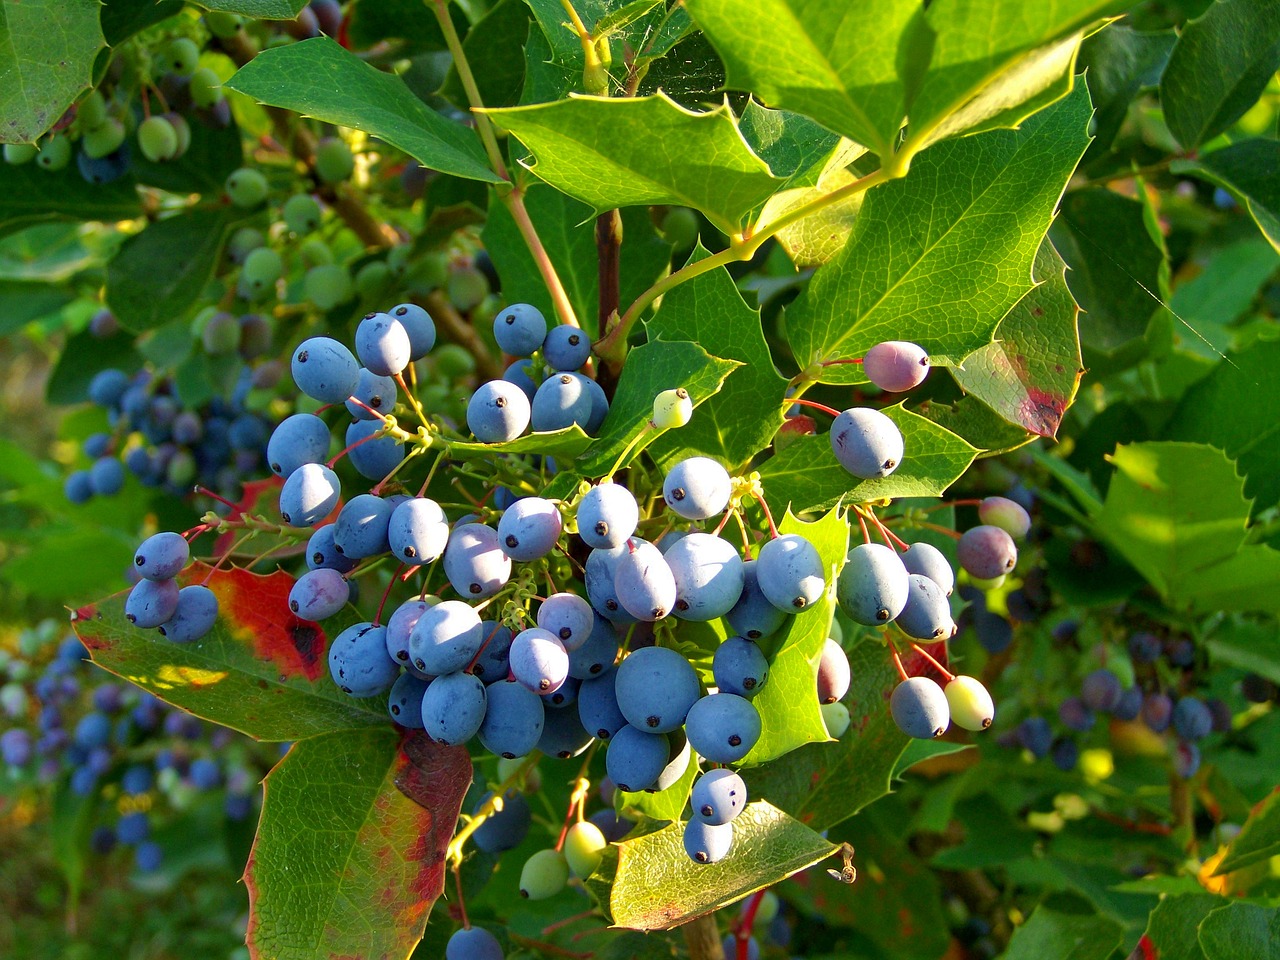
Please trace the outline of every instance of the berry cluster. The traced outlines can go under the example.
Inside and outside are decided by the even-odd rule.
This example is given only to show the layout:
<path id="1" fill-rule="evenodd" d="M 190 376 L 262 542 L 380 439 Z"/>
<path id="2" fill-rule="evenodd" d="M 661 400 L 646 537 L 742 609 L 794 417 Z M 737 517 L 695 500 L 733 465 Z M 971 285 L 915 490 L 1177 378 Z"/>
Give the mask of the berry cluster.
<path id="1" fill-rule="evenodd" d="M 53 620 L 20 635 L 16 652 L 0 651 L 0 705 L 6 725 L 0 736 L 0 756 L 12 781 L 48 784 L 63 779 L 75 795 L 94 798 L 96 826 L 88 839 L 93 852 L 108 855 L 117 845 L 132 848 L 135 866 L 144 873 L 161 867 L 163 848 L 150 838 L 153 823 L 166 811 L 181 812 L 193 803 L 198 794 L 224 789 L 224 812 L 230 820 L 244 820 L 252 813 L 261 767 L 240 749 L 231 749 L 236 735 L 224 728 L 214 728 L 134 688 L 117 683 L 104 672 L 88 666 L 84 647 L 74 635 L 61 638 Z"/>

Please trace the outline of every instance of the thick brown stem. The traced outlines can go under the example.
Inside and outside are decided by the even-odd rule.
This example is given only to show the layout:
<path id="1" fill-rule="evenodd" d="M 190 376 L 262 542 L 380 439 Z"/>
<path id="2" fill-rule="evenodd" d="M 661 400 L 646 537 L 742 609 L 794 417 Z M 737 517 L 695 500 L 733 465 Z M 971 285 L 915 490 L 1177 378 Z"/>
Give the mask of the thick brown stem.
<path id="1" fill-rule="evenodd" d="M 598 257 L 599 296 L 598 301 L 598 329 L 604 331 L 610 320 L 619 311 L 620 289 L 620 249 L 623 238 L 623 228 L 619 209 L 613 209 L 597 216 L 595 233 Z"/>
<path id="2" fill-rule="evenodd" d="M 687 922 L 681 927 L 690 953 L 691 960 L 725 960 L 722 942 L 713 914 L 707 914 Z"/>
<path id="3" fill-rule="evenodd" d="M 475 358 L 479 375 L 485 380 L 500 379 L 503 372 L 501 364 L 491 356 L 489 349 L 469 321 L 454 308 L 442 291 L 437 290 L 427 295 L 424 304 L 444 337 L 466 349 Z"/>
<path id="4" fill-rule="evenodd" d="M 1194 853 L 1197 845 L 1194 824 L 1194 812 L 1189 781 L 1179 776 L 1175 771 L 1171 771 L 1169 777 L 1171 810 L 1173 815 L 1175 835 L 1180 832 L 1184 833 L 1181 838 L 1188 853 Z"/>

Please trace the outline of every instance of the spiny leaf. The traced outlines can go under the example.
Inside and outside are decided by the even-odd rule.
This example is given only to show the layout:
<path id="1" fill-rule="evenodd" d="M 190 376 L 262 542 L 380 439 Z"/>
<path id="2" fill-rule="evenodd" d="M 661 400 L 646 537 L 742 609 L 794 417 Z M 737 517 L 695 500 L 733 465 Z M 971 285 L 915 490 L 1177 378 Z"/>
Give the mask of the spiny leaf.
<path id="1" fill-rule="evenodd" d="M 1020 130 L 991 132 L 946 143 L 918 157 L 907 178 L 877 186 L 868 193 L 843 251 L 837 258 L 816 271 L 805 292 L 786 313 L 787 329 L 796 360 L 825 382 L 848 383 L 866 381 L 860 365 L 815 366 L 826 360 L 859 357 L 881 340 L 902 339 L 920 343 L 938 362 L 953 363 L 990 342 L 1001 319 L 1032 287 L 1032 265 L 1056 203 L 1087 142 L 1088 96 L 1083 89 L 1024 123 Z"/>
<path id="2" fill-rule="evenodd" d="M 479 138 L 472 129 L 446 119 L 418 99 L 399 77 L 375 69 L 325 36 L 263 51 L 236 73 L 225 85 L 260 101 L 324 121 L 363 130 L 408 153 L 429 169 L 465 178 L 496 183 L 502 180 L 488 167 Z"/>
<path id="3" fill-rule="evenodd" d="M 661 92 L 650 97 L 620 99 L 576 96 L 555 103 L 488 111 L 495 121 L 518 137 L 536 156 L 532 171 L 545 181 L 589 205 L 597 212 L 620 206 L 651 204 L 685 205 L 699 209 L 726 233 L 738 232 L 747 213 L 781 186 L 766 164 L 750 150 L 726 105 L 701 114 L 688 111 Z"/>
<path id="4" fill-rule="evenodd" d="M 418 942 L 433 904 L 444 890 L 445 854 L 473 771 L 465 748 L 441 746 L 420 733 L 400 734 L 388 728 L 327 734 L 296 743 L 267 778 L 260 826 L 244 877 L 251 901 L 247 941 L 254 960 L 309 960 L 350 957 L 405 958 Z"/>
<path id="5" fill-rule="evenodd" d="M 332 683 L 326 661 L 327 637 L 320 625 L 300 620 L 288 610 L 287 600 L 294 579 L 280 570 L 265 577 L 233 569 L 214 573 L 207 584 L 219 599 L 219 619 L 207 638 L 188 644 L 174 644 L 155 631 L 144 631 L 125 621 L 123 609 L 127 591 L 75 611 L 73 627 L 99 666 L 119 675 L 165 701 L 206 719 L 268 741 L 291 741 L 330 732 L 382 726 L 390 721 L 380 700 L 358 700 L 342 692 Z M 203 582 L 209 567 L 195 563 L 183 574 L 183 582 Z M 349 612 L 325 622 L 329 629 L 342 629 L 355 619 Z"/>
<path id="6" fill-rule="evenodd" d="M 91 74 L 96 55 L 106 46 L 99 19 L 99 0 L 25 0 L 0 5 L 0 119 L 0 143 L 31 143 L 54 126 L 78 95 L 91 87 Z"/>

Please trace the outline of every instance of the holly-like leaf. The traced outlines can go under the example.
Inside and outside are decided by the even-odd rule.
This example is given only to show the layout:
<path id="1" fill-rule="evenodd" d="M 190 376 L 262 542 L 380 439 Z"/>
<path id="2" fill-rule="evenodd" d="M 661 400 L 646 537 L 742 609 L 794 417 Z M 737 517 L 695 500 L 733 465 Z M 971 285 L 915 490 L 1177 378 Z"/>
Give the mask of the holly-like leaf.
<path id="1" fill-rule="evenodd" d="M 646 50 L 665 18 L 665 5 L 649 4 L 647 10 L 628 0 L 576 0 L 574 9 L 591 35 L 604 41 L 610 50 L 612 63 L 608 64 L 613 83 L 617 89 L 627 80 L 629 55 Z M 583 91 L 585 56 L 581 41 L 560 0 L 524 0 L 533 13 L 541 34 L 550 47 L 549 59 L 566 82 L 552 99 L 558 99 L 570 91 Z"/>
<path id="2" fill-rule="evenodd" d="M 1004 956 L 1007 960 L 1107 960 L 1120 944 L 1123 931 L 1119 923 L 1099 913 L 1065 913 L 1041 904 L 1015 933 Z"/>
<path id="3" fill-rule="evenodd" d="M 747 773 L 748 792 L 787 810 L 802 822 L 816 830 L 825 830 L 850 817 L 875 800 L 890 792 L 891 779 L 909 739 L 893 723 L 887 701 L 898 676 L 885 646 L 877 636 L 861 633 L 852 647 L 846 647 L 851 669 L 851 688 L 844 700 L 852 719 L 850 727 L 838 741 L 809 744 Z M 924 659 L 912 651 L 902 659 L 909 675 L 926 673 Z M 945 651 L 938 645 L 931 653 L 945 664 Z"/>
<path id="4" fill-rule="evenodd" d="M 1280 142 L 1270 139 L 1244 140 L 1191 161 L 1175 161 L 1170 167 L 1175 173 L 1192 175 L 1208 181 L 1231 192 L 1248 211 L 1265 237 L 1276 249 L 1280 251 L 1280 178 L 1275 175 L 1280 166 Z"/>
<path id="5" fill-rule="evenodd" d="M 1188 151 L 1226 130 L 1256 102 L 1271 78 L 1280 67 L 1280 7 L 1269 0 L 1215 0 L 1201 16 L 1187 23 L 1178 36 L 1160 83 L 1161 103 L 1168 128 Z"/>
<path id="6" fill-rule="evenodd" d="M 690 762 L 679 779 L 664 790 L 653 792 L 646 791 L 630 792 L 619 790 L 615 792 L 615 807 L 619 812 L 631 811 L 633 816 L 637 813 L 656 821 L 676 821 L 681 819 L 694 781 L 700 773 L 697 755 L 692 753 Z"/>
<path id="7" fill-rule="evenodd" d="M 1214 910 L 1227 902 L 1224 898 L 1206 894 L 1197 893 L 1163 897 L 1151 912 L 1145 934 L 1145 938 L 1161 960 L 1205 960 L 1205 956 L 1200 947 L 1197 934 L 1200 923 Z"/>
<path id="8" fill-rule="evenodd" d="M 1110 459 L 1115 468 L 1103 507 L 1096 517 L 1095 529 L 1151 583 L 1172 607 L 1202 612 L 1225 610 L 1280 611 L 1280 595 L 1269 587 L 1280 577 L 1280 552 L 1266 546 L 1243 544 L 1249 509 L 1235 465 L 1221 451 L 1200 443 L 1150 442 L 1118 447 Z"/>
<path id="9" fill-rule="evenodd" d="M 695 406 L 694 418 L 698 416 L 698 406 L 719 391 L 726 377 L 743 364 L 713 356 L 694 342 L 656 340 L 630 350 L 609 412 L 598 433 L 598 438 L 589 456 L 575 468 L 585 477 L 599 477 L 612 468 L 631 442 L 647 429 L 656 396 L 663 391 L 682 387 L 687 390 Z M 648 429 L 648 439 L 637 443 L 619 466 L 624 466 L 651 442 L 656 432 Z"/>
<path id="10" fill-rule="evenodd" d="M 264 576 L 235 570 L 215 572 L 207 584 L 219 599 L 219 618 L 212 632 L 202 640 L 187 644 L 173 644 L 155 631 L 142 631 L 123 618 L 126 591 L 75 611 L 73 627 L 90 652 L 95 663 L 183 710 L 265 741 L 292 741 L 331 732 L 384 726 L 390 722 L 382 699 L 358 700 L 340 691 L 330 678 L 326 657 L 328 638 L 320 625 L 300 620 L 289 611 L 287 601 L 294 579 L 282 571 Z M 194 563 L 183 576 L 184 582 L 203 582 L 209 567 Z M 355 621 L 350 611 L 325 622 L 335 632 Z"/>
<path id="11" fill-rule="evenodd" d="M 1081 47 L 1079 67 L 1085 74 L 1095 111 L 1094 139 L 1089 149 L 1090 156 L 1109 150 L 1127 114 L 1131 102 L 1140 91 L 1157 86 L 1175 42 L 1176 34 L 1171 30 L 1147 33 L 1138 31 L 1122 24 L 1114 24 L 1086 39 Z"/>
<path id="12" fill-rule="evenodd" d="M 58 172 L 47 171 L 32 163 L 17 165 L 0 163 L 0 236 L 40 223 L 59 221 L 77 221 L 98 220 L 110 222 L 141 216 L 142 208 L 133 178 L 127 176 L 107 184 L 89 184 L 71 165 Z"/>
<path id="13" fill-rule="evenodd" d="M 417 98 L 399 77 L 377 70 L 326 37 L 319 37 L 263 51 L 236 73 L 225 85 L 262 102 L 328 122 L 360 129 L 400 149 L 431 169 L 460 177 L 494 183 L 502 181 L 489 167 L 475 130 L 442 117 Z"/>
<path id="14" fill-rule="evenodd" d="M 445 854 L 473 771 L 466 749 L 435 744 L 419 732 L 401 736 L 391 729 L 336 732 L 296 743 L 266 779 L 261 822 L 244 877 L 251 901 L 247 940 L 253 960 L 334 960 L 345 957 L 406 957 L 421 938 L 431 907 L 444 890 Z"/>
<path id="15" fill-rule="evenodd" d="M 524 46 L 530 30 L 530 11 L 524 0 L 501 0 L 467 31 L 463 44 L 463 51 L 472 70 L 481 102 L 491 106 L 512 106 L 519 102 L 524 82 Z M 468 98 L 455 66 L 451 65 L 447 76 L 439 91 L 462 109 L 469 109 Z"/>
<path id="16" fill-rule="evenodd" d="M 982 452 L 982 457 L 1013 450 L 1035 439 L 1035 435 L 1027 432 L 1023 427 L 1009 422 L 981 400 L 968 395 L 948 404 L 925 400 L 914 411 L 939 426 L 953 433 Z"/>
<path id="17" fill-rule="evenodd" d="M 1066 283 L 1066 265 L 1046 237 L 1037 253 L 1032 273 L 1038 285 L 1018 302 L 1001 322 L 993 342 L 970 355 L 952 373 L 962 388 L 981 400 L 1007 420 L 1033 434 L 1054 438 L 1064 413 L 1074 399 L 1083 370 L 1076 322 L 1079 309 Z"/>
<path id="18" fill-rule="evenodd" d="M 920 5 L 912 0 L 883 0 L 874 4 L 816 3 L 799 0 L 765 0 L 754 5 L 749 17 L 735 0 L 687 0 L 689 12 L 711 40 L 726 65 L 728 87 L 752 91 L 767 104 L 805 114 L 830 129 L 863 144 L 882 156 L 889 156 L 907 110 L 907 99 L 927 65 L 933 38 Z"/>
<path id="19" fill-rule="evenodd" d="M 662 435 L 650 448 L 659 464 L 671 464 L 692 455 L 710 456 L 732 466 L 746 464 L 757 452 L 767 446 L 783 420 L 782 403 L 786 382 L 776 369 L 762 330 L 759 311 L 748 307 L 726 270 L 718 267 L 670 290 L 647 327 L 650 337 L 668 340 L 690 339 L 718 357 L 742 362 L 726 379 L 720 391 L 703 403 L 686 426 Z M 699 244 L 690 256 L 690 263 L 710 255 Z"/>
<path id="20" fill-rule="evenodd" d="M 1131 0 L 1048 0 L 1030 5 L 1020 0 L 936 0 L 924 15 L 935 36 L 927 71 L 920 82 L 909 105 L 909 135 L 904 151 L 913 151 L 956 134 L 1016 125 L 1070 91 L 1074 59 L 1086 27 L 1133 4 Z"/>
<path id="21" fill-rule="evenodd" d="M 154 223 L 128 238 L 108 265 L 107 280 L 107 302 L 123 327 L 136 332 L 146 331 L 184 316 L 201 300 L 206 285 L 214 276 L 228 232 L 244 218 L 244 214 L 229 205 L 208 209 L 190 209 Z"/>
<path id="22" fill-rule="evenodd" d="M 1164 435 L 1168 439 L 1206 443 L 1224 451 L 1245 475 L 1244 494 L 1254 500 L 1253 509 L 1255 513 L 1280 503 L 1280 426 L 1275 414 L 1280 398 L 1280 383 L 1274 374 L 1280 361 L 1280 341 L 1259 340 L 1247 349 L 1232 354 L 1207 377 L 1187 390 L 1175 410 Z"/>
<path id="23" fill-rule="evenodd" d="M 114 47 L 146 28 L 178 14 L 184 9 L 183 0 L 159 0 L 153 3 L 140 3 L 135 0 L 104 0 L 100 20 L 105 40 L 108 46 Z"/>
<path id="24" fill-rule="evenodd" d="M 1064 198 L 1058 227 L 1054 233 L 1055 245 L 1069 265 L 1067 284 L 1084 312 L 1080 325 L 1080 338 L 1086 348 L 1109 353 L 1124 347 L 1143 336 L 1153 312 L 1161 306 L 1159 298 L 1167 299 L 1167 265 L 1163 241 L 1154 237 L 1146 222 L 1142 203 L 1104 188 L 1087 188 L 1073 191 Z"/>
<path id="25" fill-rule="evenodd" d="M 1280 853 L 1280 790 L 1276 790 L 1254 808 L 1237 836 L 1233 838 L 1225 856 L 1214 871 L 1215 875 L 1223 875 L 1267 860 Z"/>
<path id="26" fill-rule="evenodd" d="M 587 881 L 616 926 L 642 930 L 666 930 L 726 905 L 773 884 L 830 856 L 838 848 L 767 802 L 751 802 L 734 821 L 734 838 L 729 854 L 716 864 L 695 864 L 683 850 L 683 824 L 673 823 L 664 828 L 610 846 L 600 867 Z"/>
<path id="27" fill-rule="evenodd" d="M 307 4 L 307 0 L 202 0 L 200 5 L 208 9 L 229 12 L 255 19 L 276 20 L 294 20 Z"/>
<path id="28" fill-rule="evenodd" d="M 855 193 L 845 198 L 829 202 L 818 210 L 783 227 L 775 236 L 797 266 L 812 266 L 825 264 L 836 258 L 847 244 L 857 215 L 861 208 L 865 194 Z M 768 200 L 761 215 L 764 223 L 774 222 L 793 210 L 807 205 L 854 183 L 857 178 L 842 167 L 829 170 L 816 186 L 781 191 Z"/>
<path id="29" fill-rule="evenodd" d="M 687 110 L 662 93 L 640 98 L 575 97 L 551 103 L 489 111 L 497 123 L 518 137 L 534 154 L 533 172 L 551 185 L 601 211 L 622 206 L 660 204 L 696 207 L 726 233 L 738 233 L 747 214 L 781 186 L 766 164 L 749 149 L 727 105 L 700 114 Z"/>
<path id="30" fill-rule="evenodd" d="M 746 765 L 763 764 L 783 756 L 807 743 L 826 743 L 829 739 L 816 694 L 816 672 L 835 611 L 834 583 L 848 551 L 849 526 L 841 510 L 832 509 L 815 522 L 807 523 L 799 520 L 788 512 L 778 527 L 780 533 L 801 535 L 816 547 L 824 566 L 828 589 L 817 603 L 802 613 L 789 618 L 783 630 L 760 643 L 770 662 L 768 681 L 752 701 L 760 714 L 762 730 L 759 740 L 742 762 Z"/>
<path id="31" fill-rule="evenodd" d="M 827 383 L 865 382 L 861 364 L 815 366 L 826 360 L 856 358 L 880 340 L 903 339 L 920 343 L 940 363 L 953 363 L 990 342 L 1001 319 L 1032 288 L 1032 264 L 1061 192 L 1087 143 L 1088 97 L 1083 89 L 1011 131 L 994 131 L 941 145 L 917 158 L 908 177 L 873 188 L 867 195 L 841 255 L 816 271 L 805 292 L 786 313 L 787 330 L 796 360 Z"/>
<path id="32" fill-rule="evenodd" d="M 766 496 L 774 509 L 780 512 L 788 507 L 797 513 L 826 509 L 843 499 L 847 502 L 861 502 L 900 497 L 938 497 L 962 475 L 977 454 L 977 449 L 958 436 L 925 418 L 899 405 L 882 410 L 897 425 L 904 438 L 904 457 L 894 473 L 883 479 L 862 480 L 853 476 L 834 458 L 828 433 L 798 437 L 762 465 L 760 470 Z"/>
<path id="33" fill-rule="evenodd" d="M 105 43 L 99 19 L 99 0 L 25 0 L 0 6 L 0 143 L 31 143 L 50 129 L 82 92 L 90 88 L 93 62 Z"/>
<path id="34" fill-rule="evenodd" d="M 470 459 L 489 459 L 502 454 L 536 453 L 540 455 L 567 458 L 577 457 L 594 442 L 580 427 L 575 424 L 561 430 L 528 434 L 509 441 L 489 444 L 477 442 L 451 442 L 449 448 L 451 457 L 461 460 Z"/>
<path id="35" fill-rule="evenodd" d="M 596 221 L 591 208 L 548 186 L 535 182 L 526 190 L 524 204 L 575 309 L 578 320 L 592 337 L 598 335 L 599 293 L 599 264 L 595 234 Z M 555 315 L 545 283 L 523 237 L 505 205 L 494 199 L 490 203 L 482 238 L 503 281 L 503 294 L 509 301 L 534 303 L 548 318 Z M 619 276 L 619 299 L 624 308 L 660 278 L 670 265 L 670 247 L 658 237 L 647 209 L 627 208 L 621 211 L 623 242 L 620 249 Z"/>
<path id="36" fill-rule="evenodd" d="M 1280 908 L 1238 902 L 1228 904 L 1212 911 L 1201 922 L 1198 932 L 1199 944 L 1207 960 L 1244 960 L 1248 958 L 1265 958 L 1273 956 L 1280 941 Z"/>

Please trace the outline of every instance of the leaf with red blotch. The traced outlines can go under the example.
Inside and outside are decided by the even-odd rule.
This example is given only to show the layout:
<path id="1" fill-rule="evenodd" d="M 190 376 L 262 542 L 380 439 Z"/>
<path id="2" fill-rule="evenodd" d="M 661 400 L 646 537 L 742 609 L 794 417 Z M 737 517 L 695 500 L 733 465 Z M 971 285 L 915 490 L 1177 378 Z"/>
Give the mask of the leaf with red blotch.
<path id="1" fill-rule="evenodd" d="M 850 817 L 875 800 L 890 792 L 890 783 L 909 738 L 898 729 L 891 716 L 887 700 L 899 678 L 884 644 L 873 634 L 865 633 L 848 652 L 852 681 L 844 701 L 851 715 L 851 726 L 838 741 L 808 744 L 745 774 L 749 795 L 767 800 L 814 830 L 823 831 Z M 901 658 L 908 675 L 940 676 L 922 655 L 910 650 Z M 945 643 L 928 646 L 929 652 L 945 666 L 948 662 Z"/>
<path id="2" fill-rule="evenodd" d="M 73 627 L 97 664 L 178 707 L 203 718 L 267 741 L 291 741 L 339 730 L 389 725 L 390 719 L 382 699 L 356 699 L 340 691 L 330 678 L 326 657 L 328 638 L 320 625 L 299 619 L 288 610 L 287 598 L 295 579 L 281 570 L 266 576 L 237 569 L 215 571 L 206 583 L 219 599 L 219 618 L 209 635 L 191 644 L 174 644 L 156 631 L 136 628 L 123 617 L 126 591 L 74 612 Z M 336 633 L 358 619 L 350 606 L 324 623 Z M 210 575 L 208 566 L 195 562 L 179 577 L 183 583 L 202 582 Z"/>
<path id="3" fill-rule="evenodd" d="M 472 773 L 467 750 L 433 743 L 423 734 L 385 729 L 335 732 L 297 743 L 267 777 L 259 830 L 243 877 L 251 897 L 247 941 L 253 960 L 312 960 L 357 957 L 367 960 L 404 960 L 420 939 L 432 906 L 444 889 L 446 853 Z"/>
<path id="4" fill-rule="evenodd" d="M 1034 263 L 1033 274 L 1038 285 L 1028 293 L 1003 317 L 993 342 L 967 356 L 952 372 L 962 389 L 981 400 L 1005 420 L 1039 436 L 1054 438 L 1065 412 L 1074 400 L 1083 371 L 1077 325 L 1079 308 L 1065 280 L 1065 263 L 1047 238 L 1041 244 Z"/>
<path id="5" fill-rule="evenodd" d="M 237 519 L 247 514 L 274 518 L 278 517 L 278 496 L 284 481 L 279 476 L 272 475 L 262 479 L 245 483 L 240 498 L 228 515 L 228 519 Z M 285 538 L 263 532 L 256 535 L 250 546 L 254 554 L 260 554 L 270 548 L 273 556 L 284 557 L 298 554 L 306 547 L 302 544 L 288 547 Z M 240 530 L 229 530 L 216 538 L 211 555 L 213 559 L 220 559 L 243 536 Z"/>

